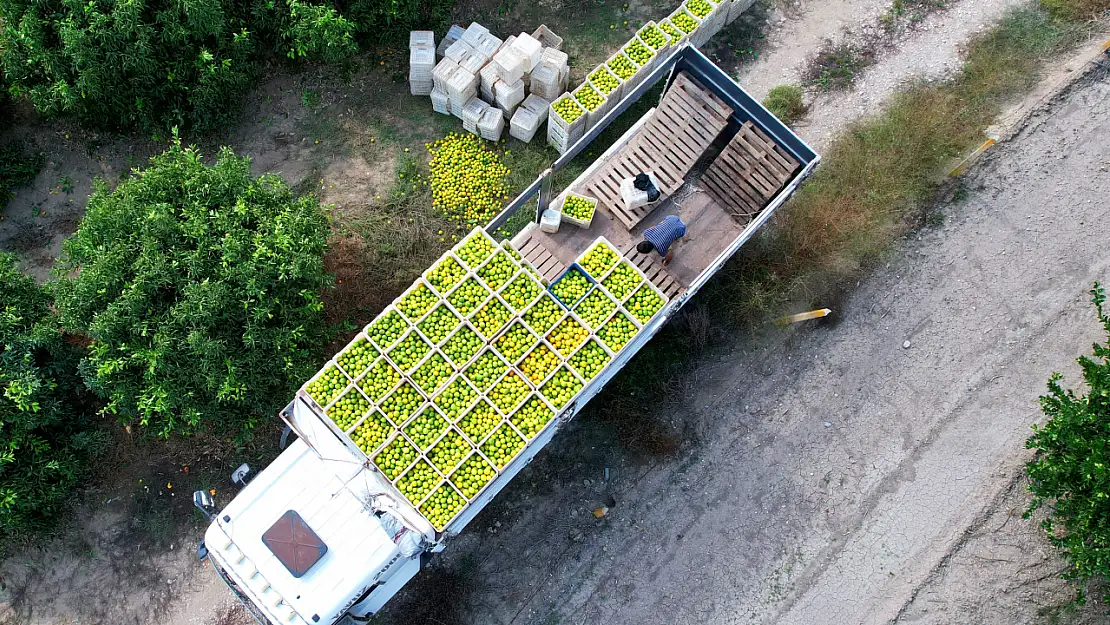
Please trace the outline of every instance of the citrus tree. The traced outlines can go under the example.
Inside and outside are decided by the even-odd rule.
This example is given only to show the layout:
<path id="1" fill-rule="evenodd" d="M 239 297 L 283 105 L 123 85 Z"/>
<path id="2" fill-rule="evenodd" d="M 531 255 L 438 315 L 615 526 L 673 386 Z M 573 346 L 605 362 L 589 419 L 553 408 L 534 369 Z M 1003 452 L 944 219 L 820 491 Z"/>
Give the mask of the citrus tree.
<path id="1" fill-rule="evenodd" d="M 312 370 L 325 334 L 320 293 L 329 282 L 322 264 L 328 225 L 316 199 L 296 196 L 277 175 L 256 178 L 249 173 L 249 161 L 224 148 L 214 165 L 206 165 L 198 152 L 177 142 L 166 152 L 151 159 L 148 169 L 135 171 L 113 191 L 102 181 L 96 182 L 85 216 L 76 233 L 65 242 L 56 270 L 56 308 L 63 327 L 92 341 L 81 371 L 88 386 L 108 402 L 105 410 L 126 423 L 138 423 L 160 437 L 206 429 L 245 437 L 261 419 L 270 419 Z"/>
<path id="2" fill-rule="evenodd" d="M 0 528 L 7 532 L 39 528 L 48 525 L 62 509 L 83 471 L 88 454 L 100 448 L 103 439 L 92 430 L 76 371 L 79 350 L 63 341 L 51 317 L 49 295 L 32 280 L 19 272 L 12 256 L 0 252 L 0 415 Z"/>
<path id="3" fill-rule="evenodd" d="M 1051 514 L 1041 523 L 1049 540 L 1060 549 L 1071 565 L 1066 576 L 1082 580 L 1110 574 L 1110 317 L 1104 309 L 1105 292 L 1097 282 L 1091 293 L 1098 317 L 1107 335 L 1107 344 L 1094 344 L 1092 357 L 1082 356 L 1077 359 L 1088 392 L 1084 396 L 1062 387 L 1060 374 L 1053 374 L 1048 383 L 1048 394 L 1041 397 L 1041 408 L 1050 420 L 1042 427 L 1034 426 L 1034 433 L 1025 446 L 1036 451 L 1035 458 L 1025 466 L 1034 499 L 1026 516 L 1042 506 L 1048 506 Z"/>

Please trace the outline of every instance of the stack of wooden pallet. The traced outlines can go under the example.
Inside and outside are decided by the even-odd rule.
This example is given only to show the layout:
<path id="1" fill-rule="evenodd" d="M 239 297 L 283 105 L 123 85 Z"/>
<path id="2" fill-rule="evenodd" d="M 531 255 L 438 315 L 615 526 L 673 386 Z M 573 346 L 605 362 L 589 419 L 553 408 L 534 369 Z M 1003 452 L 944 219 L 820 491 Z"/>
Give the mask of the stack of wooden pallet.
<path id="1" fill-rule="evenodd" d="M 748 120 L 713 162 L 701 179 L 701 185 L 738 223 L 745 224 L 761 211 L 790 179 L 799 166 L 798 161 Z"/>

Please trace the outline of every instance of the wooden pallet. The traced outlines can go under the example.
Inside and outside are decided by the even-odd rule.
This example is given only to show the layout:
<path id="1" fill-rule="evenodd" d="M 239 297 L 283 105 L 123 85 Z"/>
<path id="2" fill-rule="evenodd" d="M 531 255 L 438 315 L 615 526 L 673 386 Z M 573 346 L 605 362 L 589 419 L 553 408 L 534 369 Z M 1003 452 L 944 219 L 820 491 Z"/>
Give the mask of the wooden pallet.
<path id="1" fill-rule="evenodd" d="M 744 123 L 736 135 L 726 146 L 701 178 L 701 186 L 740 223 L 746 223 L 768 204 L 773 197 L 791 178 L 799 166 L 798 162 L 764 133 L 749 121 Z"/>
<path id="2" fill-rule="evenodd" d="M 514 242 L 513 246 L 526 262 L 530 263 L 544 279 L 549 283 L 556 278 L 567 268 L 562 262 L 560 262 L 530 231 L 526 237 L 518 247 Z"/>
<path id="3" fill-rule="evenodd" d="M 653 171 L 664 195 L 673 194 L 683 183 L 685 176 L 727 125 L 733 110 L 718 97 L 707 90 L 685 72 L 679 72 L 653 115 L 627 144 L 619 151 L 586 183 L 586 194 L 599 199 L 599 207 L 610 212 L 630 230 L 649 214 L 656 204 L 630 209 L 626 207 L 620 193 L 621 182 L 642 172 Z"/>
<path id="4" fill-rule="evenodd" d="M 636 249 L 637 241 L 622 250 L 622 255 L 638 268 L 654 286 L 666 295 L 668 299 L 673 299 L 686 289 L 668 272 L 657 253 L 641 254 Z"/>

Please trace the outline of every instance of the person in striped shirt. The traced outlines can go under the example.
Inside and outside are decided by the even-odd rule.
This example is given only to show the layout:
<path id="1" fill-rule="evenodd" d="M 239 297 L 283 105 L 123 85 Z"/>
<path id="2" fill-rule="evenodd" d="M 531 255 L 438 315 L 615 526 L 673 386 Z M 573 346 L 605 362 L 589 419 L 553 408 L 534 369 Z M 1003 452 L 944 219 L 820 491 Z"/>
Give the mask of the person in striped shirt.
<path id="1" fill-rule="evenodd" d="M 658 224 L 645 230 L 643 234 L 644 240 L 637 245 L 637 251 L 644 254 L 650 253 L 653 249 L 663 257 L 663 264 L 668 265 L 673 258 L 672 243 L 686 235 L 686 226 L 678 216 L 670 215 Z"/>

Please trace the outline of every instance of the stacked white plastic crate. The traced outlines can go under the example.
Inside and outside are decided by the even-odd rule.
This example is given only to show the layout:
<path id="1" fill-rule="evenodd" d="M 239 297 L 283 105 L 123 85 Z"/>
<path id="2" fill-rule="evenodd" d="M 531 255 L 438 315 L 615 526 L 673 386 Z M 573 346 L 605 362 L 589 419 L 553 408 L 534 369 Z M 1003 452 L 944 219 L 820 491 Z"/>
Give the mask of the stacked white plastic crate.
<path id="1" fill-rule="evenodd" d="M 550 102 L 536 94 L 529 94 L 511 117 L 509 135 L 526 143 L 531 142 L 540 126 L 547 120 Z"/>
<path id="2" fill-rule="evenodd" d="M 411 31 L 410 36 L 410 69 L 409 73 L 410 91 L 411 95 L 430 95 L 433 88 L 432 74 L 436 58 L 434 35 L 433 31 Z"/>

